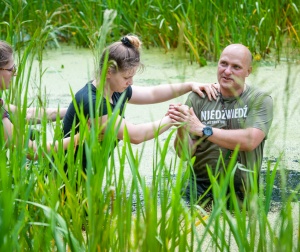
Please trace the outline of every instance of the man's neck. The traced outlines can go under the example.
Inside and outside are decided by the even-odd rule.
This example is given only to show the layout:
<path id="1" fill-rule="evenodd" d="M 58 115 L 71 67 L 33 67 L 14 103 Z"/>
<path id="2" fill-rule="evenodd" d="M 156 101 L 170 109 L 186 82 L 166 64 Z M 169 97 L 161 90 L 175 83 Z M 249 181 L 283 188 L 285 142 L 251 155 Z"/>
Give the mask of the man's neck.
<path id="1" fill-rule="evenodd" d="M 234 89 L 229 90 L 231 89 L 228 89 L 222 90 L 222 87 L 220 90 L 223 97 L 240 97 L 246 89 L 246 84 L 244 84 L 243 87 L 239 88 L 238 90 Z"/>

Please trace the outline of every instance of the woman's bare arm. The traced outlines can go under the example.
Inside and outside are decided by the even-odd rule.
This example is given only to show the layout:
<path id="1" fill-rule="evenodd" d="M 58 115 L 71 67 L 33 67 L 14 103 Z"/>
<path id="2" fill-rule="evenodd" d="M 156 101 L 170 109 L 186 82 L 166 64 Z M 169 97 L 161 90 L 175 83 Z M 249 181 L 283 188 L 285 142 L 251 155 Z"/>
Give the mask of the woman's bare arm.
<path id="1" fill-rule="evenodd" d="M 137 104 L 150 104 L 162 102 L 175 98 L 184 94 L 191 91 L 198 93 L 199 96 L 203 97 L 204 95 L 203 91 L 206 93 L 209 99 L 216 99 L 219 86 L 218 84 L 211 84 L 192 82 L 188 82 L 184 83 L 170 84 L 165 84 L 161 85 L 148 87 L 132 86 L 132 96 L 128 103 Z"/>
<path id="2" fill-rule="evenodd" d="M 51 121 L 55 121 L 57 116 L 61 119 L 65 116 L 67 109 L 68 108 L 38 108 L 32 107 L 34 108 L 27 108 L 26 111 L 26 120 L 28 121 L 32 120 L 38 123 L 40 123 L 42 119 L 45 115 L 47 119 Z M 4 105 L 4 106 L 8 112 L 15 113 L 16 113 L 18 108 L 15 105 L 11 104 Z"/>
<path id="3" fill-rule="evenodd" d="M 172 126 L 172 122 L 169 116 L 166 116 L 159 120 L 152 122 L 143 123 L 139 124 L 134 124 L 127 121 L 119 116 L 118 115 L 117 123 L 116 121 L 115 127 L 119 127 L 117 135 L 118 139 L 123 139 L 124 135 L 125 128 L 127 128 L 131 143 L 138 144 L 148 140 L 153 139 L 156 135 L 156 133 L 161 134 L 167 130 Z M 101 124 L 103 125 L 106 123 L 108 116 L 106 115 L 104 116 L 103 117 L 99 119 Z"/>

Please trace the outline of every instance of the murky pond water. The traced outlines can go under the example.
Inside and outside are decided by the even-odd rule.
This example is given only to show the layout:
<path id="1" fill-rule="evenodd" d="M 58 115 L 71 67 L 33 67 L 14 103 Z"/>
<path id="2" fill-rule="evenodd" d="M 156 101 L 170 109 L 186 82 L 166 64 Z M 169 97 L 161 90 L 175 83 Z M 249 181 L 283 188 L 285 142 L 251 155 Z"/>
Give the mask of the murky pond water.
<path id="1" fill-rule="evenodd" d="M 264 164 L 262 168 L 262 176 L 265 176 L 265 171 L 268 160 L 276 160 L 281 156 L 280 168 L 287 170 L 286 176 L 288 185 L 287 190 L 295 190 L 300 180 L 300 149 L 299 145 L 300 141 L 300 105 L 298 105 L 300 89 L 300 63 L 287 65 L 286 61 L 276 66 L 270 62 L 258 67 L 249 77 L 247 83 L 261 88 L 271 93 L 274 100 L 274 119 L 270 133 L 266 142 Z M 91 50 L 87 49 L 77 49 L 73 47 L 63 47 L 59 49 L 45 51 L 43 66 L 46 71 L 43 77 L 42 87 L 46 94 L 45 96 L 50 106 L 55 107 L 67 107 L 71 100 L 71 89 L 73 94 L 94 77 L 94 62 Z M 187 60 L 178 60 L 175 53 L 171 52 L 165 54 L 163 50 L 154 49 L 143 51 L 142 60 L 146 67 L 144 72 L 137 74 L 134 80 L 134 85 L 158 85 L 164 83 L 173 83 L 185 81 L 216 82 L 216 63 L 212 63 L 205 67 L 200 68 L 197 64 L 190 65 Z M 128 105 L 125 115 L 127 120 L 136 123 L 146 122 L 162 118 L 171 102 L 185 102 L 186 94 L 172 101 L 151 105 Z M 146 143 L 134 146 L 134 150 L 144 149 L 141 163 L 140 172 L 150 183 L 152 179 L 152 165 L 154 140 L 150 140 Z M 274 200 L 280 200 L 280 193 L 275 190 L 281 190 L 279 176 L 274 189 Z M 176 155 L 171 145 L 167 160 L 171 162 Z M 163 143 L 170 130 L 158 137 Z M 32 84 L 31 96 L 35 98 L 36 87 Z M 125 176 L 131 176 L 129 167 Z M 285 85 L 289 79 L 289 86 Z"/>

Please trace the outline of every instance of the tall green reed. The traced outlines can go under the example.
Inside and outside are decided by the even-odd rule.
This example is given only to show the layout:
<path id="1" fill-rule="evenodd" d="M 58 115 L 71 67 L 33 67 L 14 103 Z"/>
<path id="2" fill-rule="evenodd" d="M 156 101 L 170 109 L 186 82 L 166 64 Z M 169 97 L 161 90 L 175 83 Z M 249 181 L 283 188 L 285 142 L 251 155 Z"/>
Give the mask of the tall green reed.
<path id="1" fill-rule="evenodd" d="M 278 219 L 279 225 L 273 228 L 268 218 L 270 201 L 275 175 L 271 176 L 259 192 L 257 182 L 257 174 L 253 173 L 253 192 L 242 206 L 238 205 L 234 194 L 232 177 L 235 167 L 230 163 L 226 174 L 220 179 L 211 174 L 215 203 L 208 219 L 203 219 L 204 210 L 194 204 L 188 207 L 181 198 L 181 191 L 190 176 L 181 179 L 187 168 L 182 161 L 174 158 L 170 164 L 166 160 L 174 130 L 169 134 L 163 144 L 156 138 L 157 143 L 153 151 L 153 177 L 150 184 L 140 174 L 141 153 L 133 153 L 128 134 L 125 134 L 123 146 L 117 147 L 117 156 L 113 155 L 116 136 L 115 125 L 116 115 L 109 111 L 110 118 L 102 143 L 98 144 L 98 134 L 104 129 L 96 122 L 90 131 L 86 126 L 86 120 L 78 107 L 77 111 L 80 116 L 80 134 L 85 137 L 85 142 L 79 145 L 79 153 L 85 148 L 88 160 L 87 171 L 83 171 L 80 159 L 75 158 L 73 146 L 69 147 L 68 156 L 64 156 L 62 151 L 46 153 L 41 144 L 38 152 L 45 154 L 38 161 L 20 169 L 17 180 L 14 175 L 4 176 L 12 168 L 17 171 L 16 166 L 23 162 L 24 155 L 17 155 L 20 159 L 11 159 L 11 167 L 1 169 L 1 201 L 8 207 L 2 208 L 3 218 L 7 222 L 1 223 L 6 236 L 2 240 L 2 248 L 15 249 L 25 248 L 33 250 L 43 248 L 48 250 L 55 249 L 63 251 L 66 246 L 75 251 L 102 249 L 124 250 L 158 250 L 173 251 L 177 249 L 192 251 L 212 247 L 218 250 L 228 250 L 232 245 L 244 250 L 258 249 L 264 251 L 275 250 L 277 245 L 286 249 L 295 248 L 294 241 L 286 237 L 286 232 L 294 232 L 291 211 L 291 202 L 294 196 L 284 196 L 283 206 Z M 130 166 L 132 179 L 125 179 L 124 170 L 126 162 Z M 232 204 L 234 212 L 227 211 L 226 206 L 229 199 Z M 230 188 L 233 197 L 228 199 L 225 188 Z M 120 171 L 116 171 L 116 162 L 120 162 Z M 66 162 L 69 167 L 67 174 L 64 169 Z M 266 199 L 262 194 L 266 186 Z M 212 242 L 208 245 L 204 242 L 208 239 Z M 200 236 L 199 226 L 203 228 Z"/>
<path id="2" fill-rule="evenodd" d="M 15 126 L 13 135 L 11 140 L 13 144 L 9 144 L 9 154 L 7 155 L 4 142 L 1 143 L 2 152 L 1 161 L 1 169 L 2 173 L 1 180 L 1 249 L 8 250 L 19 250 L 23 245 L 29 249 L 34 248 L 43 247 L 43 240 L 45 239 L 50 247 L 49 239 L 53 239 L 46 231 L 44 239 L 38 239 L 34 238 L 35 230 L 38 225 L 30 225 L 29 222 L 35 223 L 37 218 L 41 224 L 45 219 L 39 209 L 25 203 L 29 200 L 44 204 L 49 203 L 48 199 L 55 198 L 56 194 L 44 194 L 47 187 L 48 183 L 44 181 L 46 174 L 44 168 L 49 169 L 50 159 L 44 159 L 45 153 L 45 142 L 47 138 L 46 131 L 47 120 L 45 115 L 41 120 L 41 133 L 40 145 L 37 151 L 38 155 L 38 169 L 34 162 L 29 162 L 26 158 L 28 151 L 26 147 L 31 131 L 31 127 L 35 127 L 37 121 L 33 120 L 29 123 L 25 122 L 27 106 L 36 105 L 37 111 L 48 106 L 39 89 L 36 100 L 34 100 L 32 105 L 27 96 L 32 73 L 32 63 L 36 56 L 38 57 L 40 64 L 39 78 L 38 82 L 41 82 L 43 71 L 41 63 L 42 61 L 42 53 L 52 27 L 44 23 L 45 27 L 39 26 L 35 33 L 31 35 L 31 40 L 24 41 L 22 35 L 23 27 L 26 22 L 19 19 L 23 14 L 20 6 L 15 2 L 14 10 L 7 8 L 9 11 L 10 23 L 6 23 L 8 30 L 7 39 L 16 49 L 20 48 L 20 43 L 24 43 L 25 47 L 21 50 L 16 51 L 15 59 L 18 63 L 18 74 L 12 84 L 11 89 L 6 92 L 5 103 L 14 103 L 17 107 L 17 112 L 11 115 L 11 119 Z"/>
<path id="3" fill-rule="evenodd" d="M 280 61 L 281 53 L 286 46 L 293 48 L 297 51 L 299 47 L 299 3 L 295 1 L 269 1 L 259 2 L 251 0 L 246 2 L 241 0 L 233 2 L 228 0 L 224 1 L 217 0 L 213 1 L 143 1 L 137 0 L 129 2 L 123 1 L 70 1 L 66 3 L 59 1 L 14 1 L 4 1 L 0 4 L 2 11 L 2 20 L 0 28 L 1 38 L 10 41 L 16 40 L 21 42 L 31 38 L 37 29 L 45 27 L 45 19 L 52 28 L 52 31 L 48 33 L 48 43 L 57 46 L 63 42 L 74 43 L 78 46 L 93 46 L 93 40 L 99 36 L 99 28 L 104 23 L 105 10 L 113 10 L 117 13 L 110 33 L 107 38 L 108 42 L 115 41 L 125 34 L 134 33 L 142 37 L 146 49 L 155 46 L 164 48 L 166 52 L 177 47 L 180 34 L 183 28 L 185 49 L 190 56 L 190 61 L 205 65 L 205 60 L 216 60 L 220 53 L 220 48 L 224 47 L 230 43 L 242 43 L 249 47 L 258 57 L 267 58 L 271 55 L 276 55 L 276 60 Z M 17 22 L 21 24 L 20 28 L 10 25 Z M 294 58 L 295 54 L 289 56 Z"/>
<path id="4" fill-rule="evenodd" d="M 67 156 L 60 145 L 57 151 L 45 151 L 47 121 L 44 117 L 40 127 L 41 135 L 36 139 L 39 143 L 37 160 L 29 163 L 25 156 L 27 149 L 21 145 L 9 147 L 10 155 L 7 159 L 2 136 L 0 159 L 1 168 L 0 189 L 0 207 L 1 211 L 0 246 L 1 250 L 53 250 L 64 251 L 67 245 L 72 251 L 95 250 L 135 250 L 192 251 L 212 248 L 216 250 L 227 250 L 235 245 L 241 250 L 254 250 L 271 251 L 279 249 L 290 250 L 300 248 L 295 242 L 285 235 L 294 231 L 295 225 L 299 227 L 299 223 L 293 223 L 292 208 L 295 195 L 282 195 L 283 201 L 274 228 L 268 218 L 275 175 L 281 167 L 280 159 L 273 168 L 269 163 L 267 183 L 259 188 L 256 182 L 257 174 L 253 173 L 253 192 L 242 206 L 238 205 L 232 186 L 232 175 L 235 168 L 233 164 L 229 165 L 226 175 L 220 179 L 211 174 L 212 186 L 216 203 L 207 220 L 203 215 L 209 215 L 200 207 L 193 203 L 189 208 L 181 198 L 181 190 L 191 175 L 188 167 L 192 166 L 193 159 L 187 165 L 175 157 L 170 164 L 166 159 L 174 131 L 169 134 L 162 146 L 157 135 L 153 154 L 153 172 L 151 184 L 140 173 L 143 149 L 134 153 L 127 133 L 124 138 L 122 146 L 114 147 L 116 143 L 116 114 L 109 111 L 110 118 L 102 143 L 98 143 L 98 136 L 104 127 L 96 122 L 89 131 L 87 121 L 78 107 L 77 112 L 80 118 L 80 133 L 86 140 L 79 145 L 78 153 L 86 152 L 88 163 L 86 171 L 82 168 L 80 155 L 76 156 L 71 142 Z M 130 30 L 140 32 L 139 25 L 146 21 L 142 32 L 146 34 L 146 45 L 162 45 L 167 50 L 176 46 L 178 39 L 176 31 L 180 31 L 190 51 L 190 56 L 199 61 L 203 55 L 211 59 L 218 55 L 221 46 L 232 40 L 230 35 L 240 28 L 247 18 L 241 20 L 237 19 L 238 12 L 232 9 L 227 20 L 221 13 L 215 17 L 229 2 L 207 2 L 186 7 L 184 2 L 180 3 L 169 2 L 165 9 L 163 3 L 153 2 L 144 5 L 137 0 L 130 4 L 122 2 L 109 7 L 116 9 L 118 14 L 106 24 L 112 28 L 99 29 L 99 24 L 89 31 L 92 38 L 87 39 L 85 33 L 89 26 L 78 25 L 77 43 L 90 43 L 96 47 L 95 56 L 99 53 L 103 47 L 114 35 L 109 35 L 113 31 L 116 37 L 121 33 L 118 27 L 122 25 L 122 33 Z M 66 11 L 58 14 L 45 14 L 49 7 L 47 1 L 43 3 L 32 1 L 33 5 L 23 6 L 24 10 L 30 7 L 41 10 L 43 28 L 38 28 L 35 32 L 30 33 L 32 40 L 24 44 L 24 49 L 19 55 L 19 73 L 12 89 L 7 96 L 19 106 L 19 111 L 13 118 L 18 126 L 12 141 L 23 139 L 28 140 L 30 127 L 36 124 L 25 124 L 25 107 L 31 105 L 26 96 L 32 70 L 32 62 L 36 55 L 40 63 L 38 82 L 41 83 L 44 70 L 42 66 L 43 49 L 49 42 L 50 34 L 56 34 L 47 20 L 69 20 L 70 16 L 75 27 L 78 20 L 92 24 L 93 7 L 106 7 L 97 3 L 89 5 L 80 1 L 85 15 L 75 11 L 75 15 L 70 15 L 72 4 L 65 6 Z M 15 30 L 24 32 L 26 18 L 34 20 L 34 16 L 27 16 L 20 10 L 21 6 L 11 6 L 6 1 L 3 16 L 9 13 L 9 22 L 0 24 L 9 32 L 7 37 L 17 48 L 17 43 L 13 35 Z M 262 21 L 257 32 L 264 34 L 264 23 L 269 17 L 268 10 L 250 3 L 247 7 L 248 17 Z M 241 33 L 245 39 L 250 37 L 253 48 L 258 47 L 257 52 L 262 52 L 272 45 L 268 36 L 262 40 L 252 37 L 243 29 Z M 135 6 L 153 11 L 140 13 L 136 23 L 129 10 L 126 14 L 123 7 L 136 13 Z M 53 127 L 55 134 L 54 139 L 62 140 L 60 120 Z M 43 94 L 39 93 L 39 100 L 35 101 L 38 107 L 43 108 L 47 103 Z M 13 30 L 14 9 L 23 20 Z M 286 6 L 287 14 L 292 21 L 295 8 L 292 3 Z M 125 178 L 125 167 L 128 163 L 132 179 Z M 295 39 L 297 33 L 290 27 L 291 40 L 297 43 Z M 232 193 L 230 200 L 224 193 L 224 189 L 229 187 Z M 276 27 L 278 36 L 277 46 L 282 43 L 280 29 Z M 233 213 L 225 208 L 228 200 L 232 203 Z M 204 28 L 195 24 L 198 19 L 203 21 Z M 233 34 L 234 41 L 239 41 L 239 35 Z M 96 99 L 100 105 L 101 91 Z M 55 2 L 55 8 L 60 8 L 60 2 Z M 231 7 L 246 9 L 245 5 Z M 125 25 L 121 18 L 127 14 Z M 208 10 L 203 17 L 198 14 Z M 62 28 L 63 32 L 73 27 Z M 68 164 L 68 172 L 63 168 Z M 120 172 L 116 169 L 120 163 Z M 271 1 L 268 6 L 273 9 Z M 206 240 L 212 241 L 207 245 Z"/>

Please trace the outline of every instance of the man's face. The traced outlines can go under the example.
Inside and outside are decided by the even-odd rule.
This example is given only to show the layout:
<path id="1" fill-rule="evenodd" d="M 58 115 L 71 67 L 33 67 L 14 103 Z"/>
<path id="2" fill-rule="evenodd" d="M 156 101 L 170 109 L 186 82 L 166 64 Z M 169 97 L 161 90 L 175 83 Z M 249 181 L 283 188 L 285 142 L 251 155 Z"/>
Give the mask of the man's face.
<path id="1" fill-rule="evenodd" d="M 220 85 L 221 91 L 223 95 L 228 96 L 234 95 L 243 91 L 246 77 L 251 73 L 251 60 L 248 53 L 243 47 L 235 46 L 228 46 L 222 53 L 218 63 L 218 81 Z"/>

